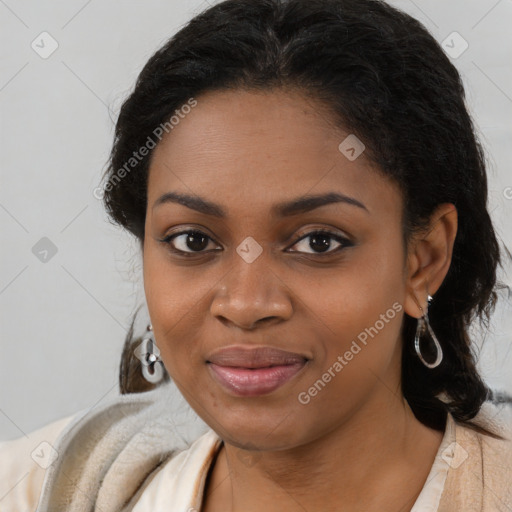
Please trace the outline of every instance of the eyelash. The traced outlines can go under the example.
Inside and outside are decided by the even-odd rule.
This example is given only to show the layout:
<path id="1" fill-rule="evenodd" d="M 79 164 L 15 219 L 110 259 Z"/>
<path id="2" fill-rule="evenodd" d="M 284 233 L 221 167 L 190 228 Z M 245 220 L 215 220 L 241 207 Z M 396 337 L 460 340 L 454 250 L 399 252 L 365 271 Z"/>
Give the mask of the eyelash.
<path id="1" fill-rule="evenodd" d="M 318 256 L 328 256 L 340 252 L 345 248 L 350 247 L 354 245 L 349 239 L 326 229 L 317 229 L 309 232 L 297 239 L 292 245 L 293 246 L 303 240 L 316 235 L 326 235 L 340 243 L 341 245 L 333 250 L 329 250 L 325 252 L 310 253 L 306 253 L 298 251 L 292 251 L 303 255 Z M 205 233 L 197 229 L 191 229 L 171 234 L 160 240 L 159 241 L 169 246 L 171 252 L 188 257 L 204 254 L 212 251 L 183 251 L 174 247 L 171 243 L 173 239 L 183 235 L 187 235 L 192 233 L 204 236 L 211 241 L 216 242 Z"/>

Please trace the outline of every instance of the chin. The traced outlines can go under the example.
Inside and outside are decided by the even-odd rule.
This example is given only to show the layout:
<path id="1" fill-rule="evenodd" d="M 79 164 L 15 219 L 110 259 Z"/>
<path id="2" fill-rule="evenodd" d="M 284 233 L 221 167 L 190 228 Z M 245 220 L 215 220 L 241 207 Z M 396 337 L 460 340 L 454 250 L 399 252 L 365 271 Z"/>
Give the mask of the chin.
<path id="1" fill-rule="evenodd" d="M 219 407 L 215 412 L 218 416 L 218 422 L 214 424 L 206 418 L 202 418 L 224 441 L 239 448 L 262 450 L 284 450 L 304 443 L 306 436 L 307 425 L 303 418 L 298 418 L 294 409 L 281 407 L 262 411 L 261 406 L 255 409 L 247 406 L 240 408 L 230 408 L 223 412 Z"/>

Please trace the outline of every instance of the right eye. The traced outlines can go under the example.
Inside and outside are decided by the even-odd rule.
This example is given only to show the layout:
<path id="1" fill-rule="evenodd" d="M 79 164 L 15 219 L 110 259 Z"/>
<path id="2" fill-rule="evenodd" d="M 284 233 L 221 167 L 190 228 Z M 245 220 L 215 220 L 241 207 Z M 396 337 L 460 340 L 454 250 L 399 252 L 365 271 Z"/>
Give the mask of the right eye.
<path id="1" fill-rule="evenodd" d="M 171 234 L 162 239 L 161 241 L 169 246 L 171 251 L 176 253 L 188 255 L 191 254 L 201 254 L 208 245 L 207 240 L 213 241 L 210 237 L 201 231 L 197 230 L 188 230 Z"/>

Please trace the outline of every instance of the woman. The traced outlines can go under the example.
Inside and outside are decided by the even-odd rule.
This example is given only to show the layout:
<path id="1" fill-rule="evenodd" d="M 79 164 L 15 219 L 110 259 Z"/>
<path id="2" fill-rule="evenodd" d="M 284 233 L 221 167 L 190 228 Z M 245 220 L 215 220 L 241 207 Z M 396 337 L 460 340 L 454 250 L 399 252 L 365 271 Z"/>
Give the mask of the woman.
<path id="1" fill-rule="evenodd" d="M 0 505 L 16 511 L 15 503 L 42 511 L 304 511 L 511 511 L 512 442 L 510 430 L 498 423 L 489 401 L 494 397 L 477 372 L 468 331 L 472 319 L 488 320 L 493 308 L 500 250 L 487 209 L 487 183 L 483 156 L 465 106 L 461 77 L 437 43 L 417 21 L 377 0 L 226 0 L 198 15 L 149 60 L 120 112 L 104 190 L 104 203 L 112 219 L 140 240 L 150 325 L 142 344 L 128 339 L 121 369 L 121 398 L 72 421 L 68 418 L 36 433 L 34 439 L 47 440 L 32 457 L 46 459 L 46 474 L 32 468 Z M 179 437 L 168 402 L 170 379 L 159 384 L 163 365 L 184 398 L 210 428 L 190 445 Z M 1 445 L 2 461 L 9 460 L 8 478 L 27 442 L 23 440 Z M 144 388 L 133 373 L 134 367 L 150 382 Z"/>

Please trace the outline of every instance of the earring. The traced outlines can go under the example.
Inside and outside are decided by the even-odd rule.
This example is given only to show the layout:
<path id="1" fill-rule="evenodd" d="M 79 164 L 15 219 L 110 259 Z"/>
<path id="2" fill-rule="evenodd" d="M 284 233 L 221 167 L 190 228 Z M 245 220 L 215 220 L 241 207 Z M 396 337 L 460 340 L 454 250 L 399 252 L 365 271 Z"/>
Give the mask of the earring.
<path id="1" fill-rule="evenodd" d="M 428 306 L 432 301 L 432 297 L 428 295 L 427 311 L 423 312 L 423 309 L 420 307 L 423 314 L 418 320 L 415 338 L 415 349 L 419 358 L 426 367 L 433 368 L 439 366 L 443 359 L 443 353 L 442 348 L 430 325 L 428 317 Z M 437 354 L 436 360 L 432 363 L 428 363 L 424 358 L 421 352 L 420 343 L 420 336 L 424 334 L 427 330 L 434 342 L 436 348 Z"/>
<path id="2" fill-rule="evenodd" d="M 154 341 L 152 334 L 152 325 L 149 324 L 145 335 L 140 345 L 135 350 L 135 354 L 142 364 L 142 375 L 149 383 L 157 383 L 162 380 L 164 374 L 163 363 L 160 357 L 160 352 Z"/>

